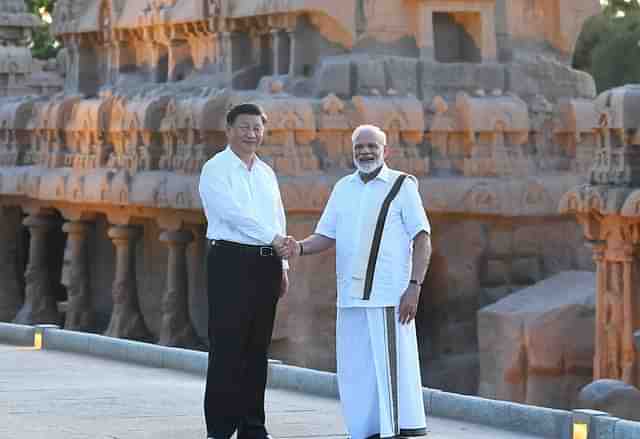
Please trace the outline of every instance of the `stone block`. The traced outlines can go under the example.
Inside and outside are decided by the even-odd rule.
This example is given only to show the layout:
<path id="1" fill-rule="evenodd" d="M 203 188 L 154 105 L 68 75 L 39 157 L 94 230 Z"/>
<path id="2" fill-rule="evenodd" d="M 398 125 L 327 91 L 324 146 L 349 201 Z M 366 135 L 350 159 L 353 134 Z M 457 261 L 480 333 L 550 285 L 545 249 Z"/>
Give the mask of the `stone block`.
<path id="1" fill-rule="evenodd" d="M 119 361 L 128 361 L 128 347 L 126 341 L 121 339 L 93 335 L 89 341 L 89 352 L 90 354 Z"/>
<path id="2" fill-rule="evenodd" d="M 32 346 L 34 342 L 35 328 L 31 326 L 0 322 L 0 341 L 11 344 L 18 345 Z"/>
<path id="3" fill-rule="evenodd" d="M 423 96 L 425 101 L 430 102 L 432 98 L 439 95 L 450 98 L 455 97 L 456 93 L 463 91 L 471 93 L 478 89 L 482 89 L 490 91 L 495 89 L 504 90 L 506 87 L 504 66 L 497 64 L 485 63 L 481 64 L 463 63 L 440 63 L 427 61 L 423 61 L 422 68 L 422 82 Z"/>
<path id="4" fill-rule="evenodd" d="M 615 428 L 615 434 L 613 439 L 640 439 L 640 423 L 629 421 L 621 420 L 616 423 Z"/>
<path id="5" fill-rule="evenodd" d="M 514 291 L 514 286 L 510 285 L 502 285 L 504 286 L 492 287 L 494 288 L 488 287 L 482 288 L 480 292 L 480 306 L 483 307 L 494 303 L 502 299 L 510 294 Z"/>
<path id="6" fill-rule="evenodd" d="M 380 94 L 384 94 L 387 88 L 385 66 L 385 62 L 384 58 L 359 58 L 353 61 L 355 68 L 357 89 L 355 90 L 355 94 L 371 95 L 374 90 L 377 90 Z"/>
<path id="7" fill-rule="evenodd" d="M 509 283 L 509 272 L 510 270 L 507 261 L 500 259 L 488 259 L 486 266 L 486 272 L 484 278 L 484 285 L 501 285 Z"/>
<path id="8" fill-rule="evenodd" d="M 524 257 L 514 258 L 511 265 L 511 281 L 518 284 L 532 284 L 542 280 L 541 266 L 538 257 Z"/>
<path id="9" fill-rule="evenodd" d="M 439 392 L 432 395 L 431 411 L 433 416 L 441 417 L 445 417 L 458 420 L 464 420 L 468 422 L 480 422 L 488 418 L 489 400 L 470 396 L 462 395 L 446 392 Z"/>
<path id="10" fill-rule="evenodd" d="M 500 256 L 504 256 L 509 255 L 513 252 L 513 231 L 509 229 L 506 229 L 498 227 L 493 227 L 489 233 L 489 248 L 492 255 Z"/>
<path id="11" fill-rule="evenodd" d="M 615 434 L 615 429 L 617 422 L 618 424 L 619 419 L 614 417 L 604 415 L 602 416 L 597 416 L 592 418 L 590 424 L 590 428 L 593 439 L 613 439 Z"/>
<path id="12" fill-rule="evenodd" d="M 564 272 L 510 295 L 492 305 L 482 308 L 478 313 L 478 336 L 480 359 L 480 395 L 559 408 L 568 408 L 575 400 L 580 384 L 589 379 L 594 349 L 593 330 L 595 314 L 595 274 L 591 272 Z"/>
<path id="13" fill-rule="evenodd" d="M 349 60 L 340 58 L 341 59 L 327 59 L 322 62 L 316 74 L 317 79 L 314 94 L 317 97 L 324 97 L 332 93 L 342 98 L 350 97 L 352 93 L 351 86 L 352 81 L 351 76 L 351 64 Z"/>
<path id="14" fill-rule="evenodd" d="M 80 332 L 61 330 L 46 330 L 46 348 L 79 353 L 89 353 L 89 344 L 91 339 L 90 334 Z"/>
<path id="15" fill-rule="evenodd" d="M 437 360 L 427 362 L 423 375 L 423 384 L 429 387 L 444 388 L 448 391 L 463 394 L 472 395 L 477 393 L 478 386 L 479 364 L 479 356 L 474 352 L 470 353 L 454 354 L 441 355 Z M 470 345 L 468 342 L 460 342 L 461 347 L 469 349 Z"/>
<path id="16" fill-rule="evenodd" d="M 208 355 L 203 352 L 194 351 L 178 348 L 164 348 L 162 354 L 162 367 L 179 370 L 200 375 L 205 377 L 208 364 Z"/>
<path id="17" fill-rule="evenodd" d="M 508 86 L 508 90 L 520 96 L 532 96 L 538 94 L 542 94 L 542 85 L 526 71 L 525 67 L 516 65 L 511 65 L 506 70 L 506 78 Z"/>
<path id="18" fill-rule="evenodd" d="M 489 425 L 496 428 L 531 434 L 541 437 L 568 437 L 571 421 L 571 416 L 569 412 L 488 399 L 470 396 L 458 395 L 445 392 L 434 392 L 432 398 L 432 415 L 461 420 L 468 422 Z"/>
<path id="19" fill-rule="evenodd" d="M 513 233 L 513 249 L 514 253 L 522 255 L 533 254 L 538 254 L 540 247 L 540 231 L 537 226 L 522 226 L 520 227 L 516 227 Z"/>
<path id="20" fill-rule="evenodd" d="M 153 367 L 162 367 L 163 363 L 163 351 L 165 348 L 154 344 L 130 341 L 128 345 L 128 357 L 129 361 Z"/>
<path id="21" fill-rule="evenodd" d="M 444 323 L 439 329 L 441 336 L 441 341 L 439 344 L 441 351 L 454 355 L 467 353 L 470 347 L 476 343 L 476 322 L 472 320 L 463 320 Z"/>
<path id="22" fill-rule="evenodd" d="M 433 395 L 436 393 L 441 392 L 440 390 L 428 388 L 424 387 L 426 388 L 423 388 L 423 401 L 425 409 L 425 412 L 427 416 L 431 416 L 433 412 L 432 409 L 432 405 Z"/>
<path id="23" fill-rule="evenodd" d="M 599 410 L 607 412 L 614 416 L 629 420 L 640 421 L 640 390 L 631 385 L 625 383 L 621 381 L 610 379 L 601 379 L 590 383 L 581 390 L 578 396 L 577 404 L 580 408 Z"/>
<path id="24" fill-rule="evenodd" d="M 17 256 L 20 246 L 23 245 L 21 232 L 22 228 L 21 223 L 22 219 L 20 209 L 5 207 L 0 209 L 0 240 L 3 244 L 0 248 L 0 283 L 1 287 L 0 293 L 0 321 L 10 322 L 14 320 L 24 301 L 23 294 L 21 286 L 20 275 L 23 270 L 19 265 Z"/>
<path id="25" fill-rule="evenodd" d="M 271 364 L 269 367 L 268 382 L 268 386 L 272 388 L 278 388 L 304 392 L 316 395 L 335 398 L 338 397 L 338 388 L 336 374 L 332 373 L 303 368 L 281 364 Z"/>
<path id="26" fill-rule="evenodd" d="M 419 60 L 395 57 L 389 57 L 386 61 L 386 66 L 389 88 L 393 89 L 401 96 L 409 94 L 416 96 L 418 96 L 419 91 L 418 78 L 418 68 Z"/>
<path id="27" fill-rule="evenodd" d="M 506 76 L 507 90 L 516 94 L 526 100 L 530 99 L 539 94 L 544 96 L 551 101 L 556 101 L 561 98 L 580 97 L 590 99 L 594 98 L 596 93 L 595 84 L 591 76 L 571 68 L 550 58 L 539 56 L 534 59 L 524 62 L 510 63 L 506 69 Z"/>
<path id="28" fill-rule="evenodd" d="M 540 253 L 542 265 L 542 270 L 545 276 L 568 270 L 572 270 L 575 265 L 576 253 L 576 244 L 581 243 L 583 238 L 577 235 L 581 234 L 580 228 L 571 223 L 565 223 L 561 224 L 548 224 L 540 225 L 538 231 L 539 236 L 545 238 L 540 240 Z"/>

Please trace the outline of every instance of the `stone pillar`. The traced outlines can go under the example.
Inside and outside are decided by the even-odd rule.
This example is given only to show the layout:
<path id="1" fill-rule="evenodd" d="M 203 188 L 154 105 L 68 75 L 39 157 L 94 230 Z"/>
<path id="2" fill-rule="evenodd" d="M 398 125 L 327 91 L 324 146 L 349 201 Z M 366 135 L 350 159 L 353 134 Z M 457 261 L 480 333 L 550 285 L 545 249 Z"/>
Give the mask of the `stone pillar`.
<path id="1" fill-rule="evenodd" d="M 2 244 L 0 247 L 0 321 L 7 322 L 13 321 L 24 302 L 24 294 L 20 280 L 22 277 L 21 269 L 18 263 L 20 251 L 22 226 L 21 212 L 18 208 L 0 207 L 0 241 Z"/>
<path id="2" fill-rule="evenodd" d="M 290 77 L 294 76 L 298 73 L 297 70 L 296 60 L 297 40 L 297 36 L 294 28 L 287 31 L 289 39 L 289 64 L 288 73 Z"/>
<path id="3" fill-rule="evenodd" d="M 190 320 L 188 305 L 188 286 L 187 277 L 186 246 L 193 238 L 191 232 L 183 230 L 177 231 L 164 231 L 160 236 L 160 241 L 166 244 L 169 250 L 168 259 L 166 291 L 162 300 L 162 323 L 159 344 L 169 346 L 194 347 L 199 344 L 193 327 Z"/>
<path id="4" fill-rule="evenodd" d="M 233 78 L 233 55 L 232 34 L 227 31 L 220 33 L 222 56 L 222 68 L 226 78 L 224 78 L 228 81 L 230 86 Z"/>
<path id="5" fill-rule="evenodd" d="M 117 83 L 118 76 L 120 69 L 123 46 L 123 43 L 116 40 L 112 41 L 110 46 L 107 46 L 107 55 L 109 58 L 107 73 L 107 83 L 113 85 Z"/>
<path id="6" fill-rule="evenodd" d="M 139 306 L 136 284 L 134 249 L 135 241 L 138 236 L 138 230 L 130 226 L 113 226 L 108 231 L 108 236 L 112 240 L 116 250 L 116 271 L 112 289 L 113 309 L 109 326 L 104 335 L 113 337 L 143 340 L 150 340 L 150 334 L 144 322 Z"/>
<path id="7" fill-rule="evenodd" d="M 184 74 L 184 68 L 181 68 L 181 64 L 187 61 L 191 56 L 189 43 L 187 41 L 175 39 L 169 42 L 168 47 L 168 81 L 173 82 L 181 79 L 179 74 Z"/>
<path id="8" fill-rule="evenodd" d="M 261 34 L 256 30 L 251 30 L 249 34 L 251 45 L 252 56 L 251 57 L 251 63 L 256 64 L 256 65 L 261 63 Z"/>
<path id="9" fill-rule="evenodd" d="M 424 2 L 420 2 L 418 12 L 418 45 L 420 49 L 420 58 L 435 62 L 435 42 L 433 22 L 433 9 L 425 5 Z"/>
<path id="10" fill-rule="evenodd" d="M 624 256 L 621 261 L 623 268 L 623 317 L 624 321 L 622 342 L 623 346 L 622 371 L 622 380 L 626 383 L 638 386 L 638 370 L 637 357 L 634 340 L 634 331 L 638 329 L 637 325 L 640 321 L 640 316 L 638 313 L 638 300 L 636 292 L 638 287 L 637 283 L 640 279 L 636 274 L 638 269 L 638 261 L 635 257 L 632 244 L 628 244 L 625 249 Z"/>
<path id="11" fill-rule="evenodd" d="M 482 10 L 481 17 L 482 21 L 481 46 L 481 50 L 482 62 L 495 62 L 498 58 L 498 53 L 496 37 L 495 12 L 493 8 Z"/>
<path id="12" fill-rule="evenodd" d="M 606 284 L 606 264 L 604 257 L 605 244 L 601 242 L 592 245 L 593 257 L 596 264 L 596 317 L 595 324 L 596 324 L 594 348 L 594 380 L 605 378 L 607 369 L 606 364 L 606 342 L 604 336 L 604 321 L 605 299 L 604 291 Z"/>
<path id="13" fill-rule="evenodd" d="M 152 39 L 145 39 L 142 43 L 144 50 L 145 68 L 145 72 L 148 76 L 148 80 L 155 81 L 155 74 L 156 68 L 158 61 L 158 51 Z"/>
<path id="14" fill-rule="evenodd" d="M 47 256 L 47 233 L 56 223 L 51 217 L 40 215 L 29 215 L 22 223 L 29 228 L 30 236 L 29 259 L 25 275 L 25 301 L 15 320 L 16 323 L 25 324 L 39 324 L 44 323 L 59 324 L 61 319 L 57 307 L 57 302 L 54 292 Z"/>
<path id="15" fill-rule="evenodd" d="M 271 29 L 270 31 L 272 40 L 273 56 L 273 75 L 281 75 L 281 53 L 283 46 L 282 33 L 280 29 Z"/>
<path id="16" fill-rule="evenodd" d="M 502 62 L 510 62 L 513 58 L 513 52 L 511 38 L 508 30 L 507 5 L 507 0 L 496 0 L 496 10 L 495 14 L 496 26 L 496 39 L 498 60 Z"/>
<path id="17" fill-rule="evenodd" d="M 67 234 L 67 244 L 70 251 L 70 270 L 67 288 L 68 298 L 68 305 L 64 329 L 85 331 L 93 329 L 95 321 L 90 288 L 89 275 L 89 256 L 87 250 L 87 234 L 89 230 L 88 224 L 80 221 L 66 222 L 63 227 L 63 231 Z"/>
<path id="18" fill-rule="evenodd" d="M 637 286 L 640 279 L 638 272 L 640 268 L 640 260 L 633 244 L 622 240 L 626 225 L 612 223 L 609 218 L 603 228 L 603 234 L 609 238 L 593 245 L 594 259 L 596 263 L 596 317 L 594 371 L 594 379 L 616 379 L 637 387 L 640 382 L 640 371 L 638 367 L 640 356 L 634 342 L 634 332 L 640 328 L 640 304 L 637 294 Z"/>

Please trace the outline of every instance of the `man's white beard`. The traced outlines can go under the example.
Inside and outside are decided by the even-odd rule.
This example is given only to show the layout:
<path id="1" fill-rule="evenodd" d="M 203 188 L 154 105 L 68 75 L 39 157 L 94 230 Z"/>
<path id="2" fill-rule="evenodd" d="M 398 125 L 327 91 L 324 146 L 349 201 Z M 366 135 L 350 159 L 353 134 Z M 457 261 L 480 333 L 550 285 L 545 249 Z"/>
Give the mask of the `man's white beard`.
<path id="1" fill-rule="evenodd" d="M 354 156 L 354 163 L 359 172 L 366 174 L 371 173 L 376 170 L 383 165 L 384 161 L 383 157 L 379 157 L 375 160 L 370 162 L 363 163 L 359 162 Z"/>

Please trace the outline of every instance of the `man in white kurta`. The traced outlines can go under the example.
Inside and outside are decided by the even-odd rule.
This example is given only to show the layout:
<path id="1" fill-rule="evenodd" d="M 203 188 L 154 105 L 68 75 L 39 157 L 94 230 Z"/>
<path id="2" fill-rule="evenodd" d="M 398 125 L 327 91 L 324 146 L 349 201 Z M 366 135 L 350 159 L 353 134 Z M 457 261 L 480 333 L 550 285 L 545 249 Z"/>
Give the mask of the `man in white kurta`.
<path id="1" fill-rule="evenodd" d="M 383 202 L 401 173 L 384 165 L 386 135 L 375 126 L 361 126 L 353 134 L 354 162 L 359 170 L 337 182 L 314 233 L 303 241 L 291 243 L 291 254 L 306 255 L 320 252 L 336 245 L 337 293 L 337 308 L 336 340 L 338 381 L 344 416 L 352 439 L 376 437 L 420 436 L 426 434 L 426 428 L 415 325 L 415 319 L 421 284 L 427 269 L 430 252 L 430 226 L 418 190 L 416 178 L 407 176 L 389 207 L 383 224 L 379 248 L 375 258 L 371 256 L 378 218 Z M 364 287 L 368 271 L 373 276 L 369 288 Z M 371 268 L 373 258 L 375 267 Z"/>

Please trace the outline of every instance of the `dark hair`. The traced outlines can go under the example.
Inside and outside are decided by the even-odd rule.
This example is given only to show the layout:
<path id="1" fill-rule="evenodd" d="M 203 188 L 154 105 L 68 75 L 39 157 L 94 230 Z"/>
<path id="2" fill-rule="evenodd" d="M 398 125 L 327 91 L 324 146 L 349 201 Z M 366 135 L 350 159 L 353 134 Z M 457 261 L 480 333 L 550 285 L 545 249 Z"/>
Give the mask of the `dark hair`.
<path id="1" fill-rule="evenodd" d="M 245 114 L 249 115 L 260 116 L 262 120 L 263 124 L 266 124 L 268 119 L 262 108 L 256 104 L 250 103 L 243 103 L 234 106 L 229 110 L 226 116 L 226 121 L 228 126 L 232 126 L 239 115 Z"/>

